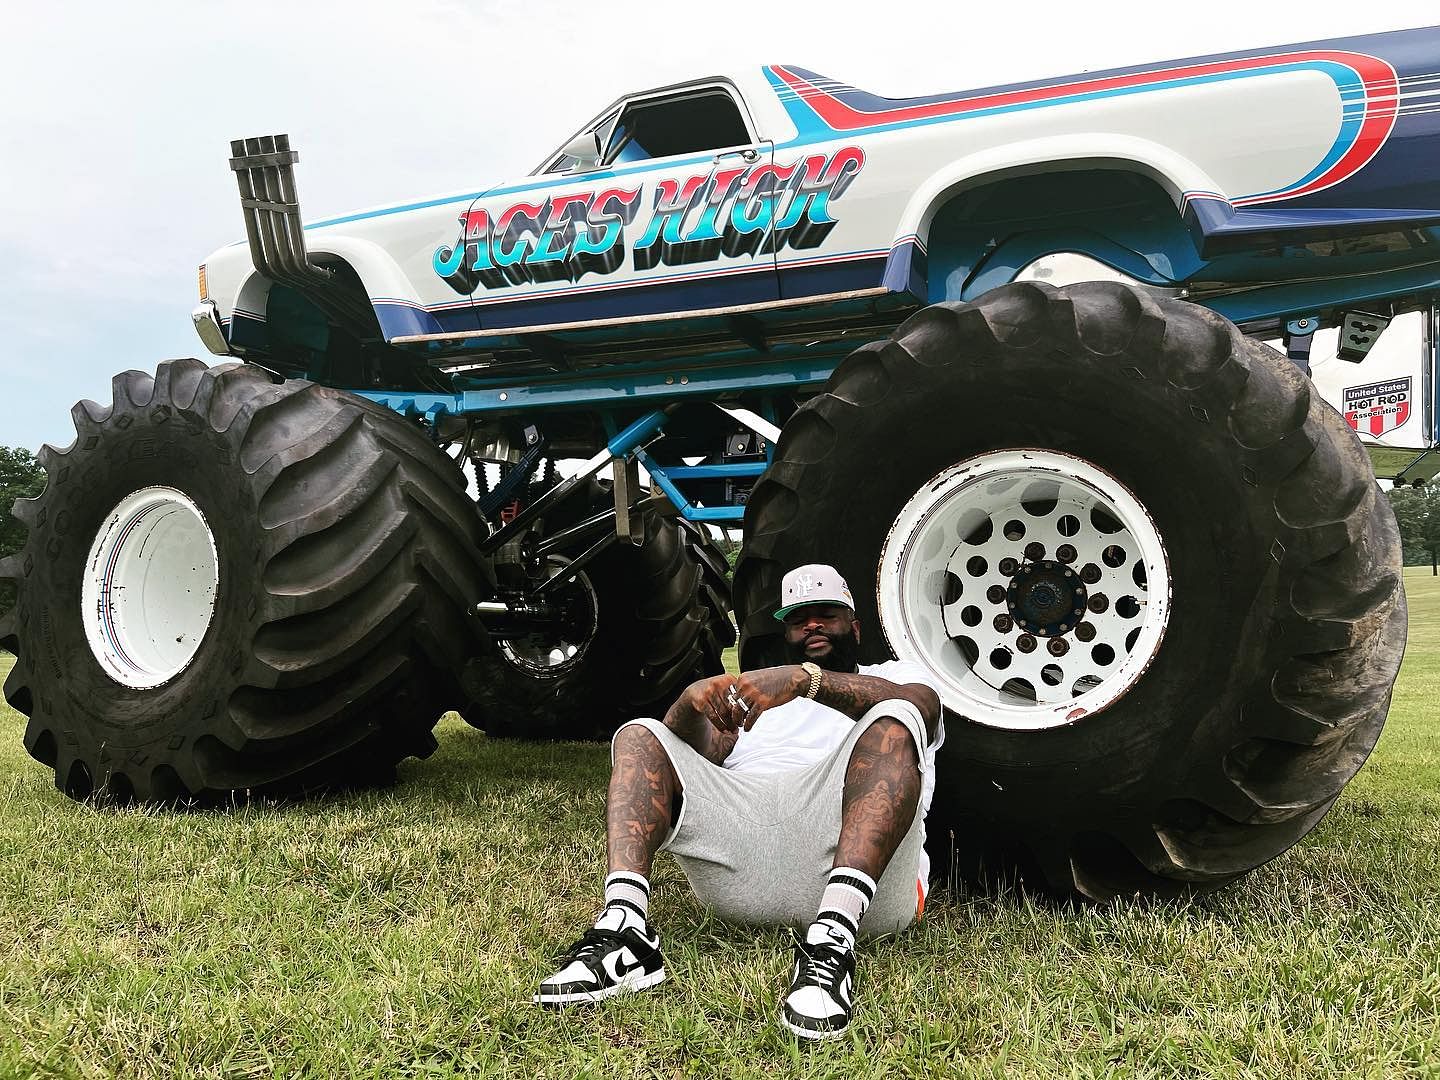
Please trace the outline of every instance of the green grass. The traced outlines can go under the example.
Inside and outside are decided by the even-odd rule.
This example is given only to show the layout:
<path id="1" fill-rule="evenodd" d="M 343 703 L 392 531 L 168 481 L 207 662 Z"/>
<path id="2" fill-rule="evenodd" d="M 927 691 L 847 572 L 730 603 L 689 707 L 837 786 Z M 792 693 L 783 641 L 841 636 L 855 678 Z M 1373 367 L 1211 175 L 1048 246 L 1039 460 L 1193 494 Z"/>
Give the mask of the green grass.
<path id="1" fill-rule="evenodd" d="M 1368 445 L 1367 449 L 1371 459 L 1374 472 L 1377 477 L 1390 478 L 1395 476 L 1422 452 L 1417 449 L 1405 449 Z"/>
<path id="2" fill-rule="evenodd" d="M 1321 826 L 1287 854 L 1220 894 L 1188 902 L 1089 909 L 1051 908 L 1013 895 L 967 892 L 936 899 L 918 929 L 862 953 L 860 1010 L 853 1034 L 839 1044 L 800 1049 L 773 1019 L 789 961 L 785 936 L 722 925 L 701 913 L 672 862 L 661 860 L 655 906 L 671 978 L 657 993 L 558 1015 L 527 1004 L 550 952 L 568 943 L 593 914 L 602 872 L 605 749 L 589 745 L 521 746 L 491 740 L 449 717 L 436 757 L 407 766 L 396 789 L 297 806 L 188 814 L 97 809 L 68 802 L 20 746 L 21 717 L 0 713 L 0 1076 L 443 1076 L 459 1074 L 525 1077 L 730 1076 L 1304 1076 L 1440 1074 L 1440 751 L 1434 702 L 1440 698 L 1440 580 L 1409 570 L 1412 639 L 1388 727 L 1374 755 Z"/>

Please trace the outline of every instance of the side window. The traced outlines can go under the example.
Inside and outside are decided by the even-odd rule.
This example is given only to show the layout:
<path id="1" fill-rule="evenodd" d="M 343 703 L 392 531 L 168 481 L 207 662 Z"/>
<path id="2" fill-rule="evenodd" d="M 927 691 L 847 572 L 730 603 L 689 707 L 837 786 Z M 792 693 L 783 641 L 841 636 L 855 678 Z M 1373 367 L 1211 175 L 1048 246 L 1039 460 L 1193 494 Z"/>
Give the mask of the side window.
<path id="1" fill-rule="evenodd" d="M 625 107 L 613 132 L 602 160 L 607 164 L 631 162 L 718 149 L 751 143 L 752 139 L 733 98 L 723 90 L 711 89 L 687 93 L 669 98 L 639 102 Z"/>
<path id="2" fill-rule="evenodd" d="M 568 155 L 562 153 L 545 171 L 546 174 L 566 173 L 572 170 L 577 164 L 577 159 Z"/>

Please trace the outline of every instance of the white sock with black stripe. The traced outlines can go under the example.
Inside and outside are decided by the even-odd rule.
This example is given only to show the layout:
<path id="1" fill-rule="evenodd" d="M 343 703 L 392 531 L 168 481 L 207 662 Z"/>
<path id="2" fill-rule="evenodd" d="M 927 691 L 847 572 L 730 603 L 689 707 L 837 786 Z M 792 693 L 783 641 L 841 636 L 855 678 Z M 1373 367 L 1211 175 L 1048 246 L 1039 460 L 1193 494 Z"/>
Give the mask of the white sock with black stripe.
<path id="1" fill-rule="evenodd" d="M 647 878 L 635 873 L 619 871 L 608 874 L 605 880 L 605 906 L 595 924 L 597 928 L 619 930 L 630 926 L 645 932 L 647 927 L 650 886 Z"/>
<path id="2" fill-rule="evenodd" d="M 861 870 L 848 867 L 835 867 L 829 874 L 816 919 L 807 932 L 806 941 L 811 944 L 829 939 L 838 939 L 850 948 L 854 947 L 860 923 L 875 893 L 877 883 Z"/>

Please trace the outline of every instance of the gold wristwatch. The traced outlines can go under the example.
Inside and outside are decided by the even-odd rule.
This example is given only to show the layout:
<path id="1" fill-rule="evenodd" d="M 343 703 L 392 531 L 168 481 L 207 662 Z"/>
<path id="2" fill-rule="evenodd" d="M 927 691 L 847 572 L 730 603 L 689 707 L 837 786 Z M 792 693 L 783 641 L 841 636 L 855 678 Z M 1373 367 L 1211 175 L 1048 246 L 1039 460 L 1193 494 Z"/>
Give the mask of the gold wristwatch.
<path id="1" fill-rule="evenodd" d="M 821 685 L 822 671 L 820 667 L 812 662 L 807 661 L 800 665 L 809 677 L 809 684 L 805 696 L 809 699 L 815 699 Z"/>

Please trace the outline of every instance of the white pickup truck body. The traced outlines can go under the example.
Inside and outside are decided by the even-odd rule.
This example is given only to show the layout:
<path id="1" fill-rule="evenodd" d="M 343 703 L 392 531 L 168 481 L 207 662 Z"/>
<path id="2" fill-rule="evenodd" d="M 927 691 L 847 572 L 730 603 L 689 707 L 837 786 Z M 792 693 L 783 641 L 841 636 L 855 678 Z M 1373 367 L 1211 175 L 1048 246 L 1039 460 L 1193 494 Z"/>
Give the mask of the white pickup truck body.
<path id="1" fill-rule="evenodd" d="M 1413 69 L 1440 35 L 1433 29 L 1191 60 L 1000 88 L 901 100 L 883 98 L 784 64 L 633 95 L 607 106 L 586 129 L 609 140 L 596 163 L 578 170 L 559 150 L 530 175 L 462 193 L 352 213 L 306 225 L 311 256 L 344 260 L 357 274 L 387 342 L 464 350 L 516 330 L 577 330 L 629 321 L 788 308 L 886 294 L 928 302 L 967 295 L 977 260 L 937 227 L 937 215 L 967 191 L 1034 174 L 1105 170 L 1144 178 L 1165 195 L 1180 231 L 1144 256 L 1152 284 L 1182 285 L 1204 276 L 1212 256 L 1298 240 L 1393 231 L 1440 223 L 1440 180 L 1402 170 L 1424 146 L 1434 155 L 1440 116 L 1432 105 L 1440 77 Z M 264 349 L 268 283 L 239 245 L 207 258 L 209 292 L 235 346 Z M 1257 307 L 1226 313 L 1240 318 L 1275 312 Z M 1099 245 L 1090 255 L 1115 263 Z"/>

